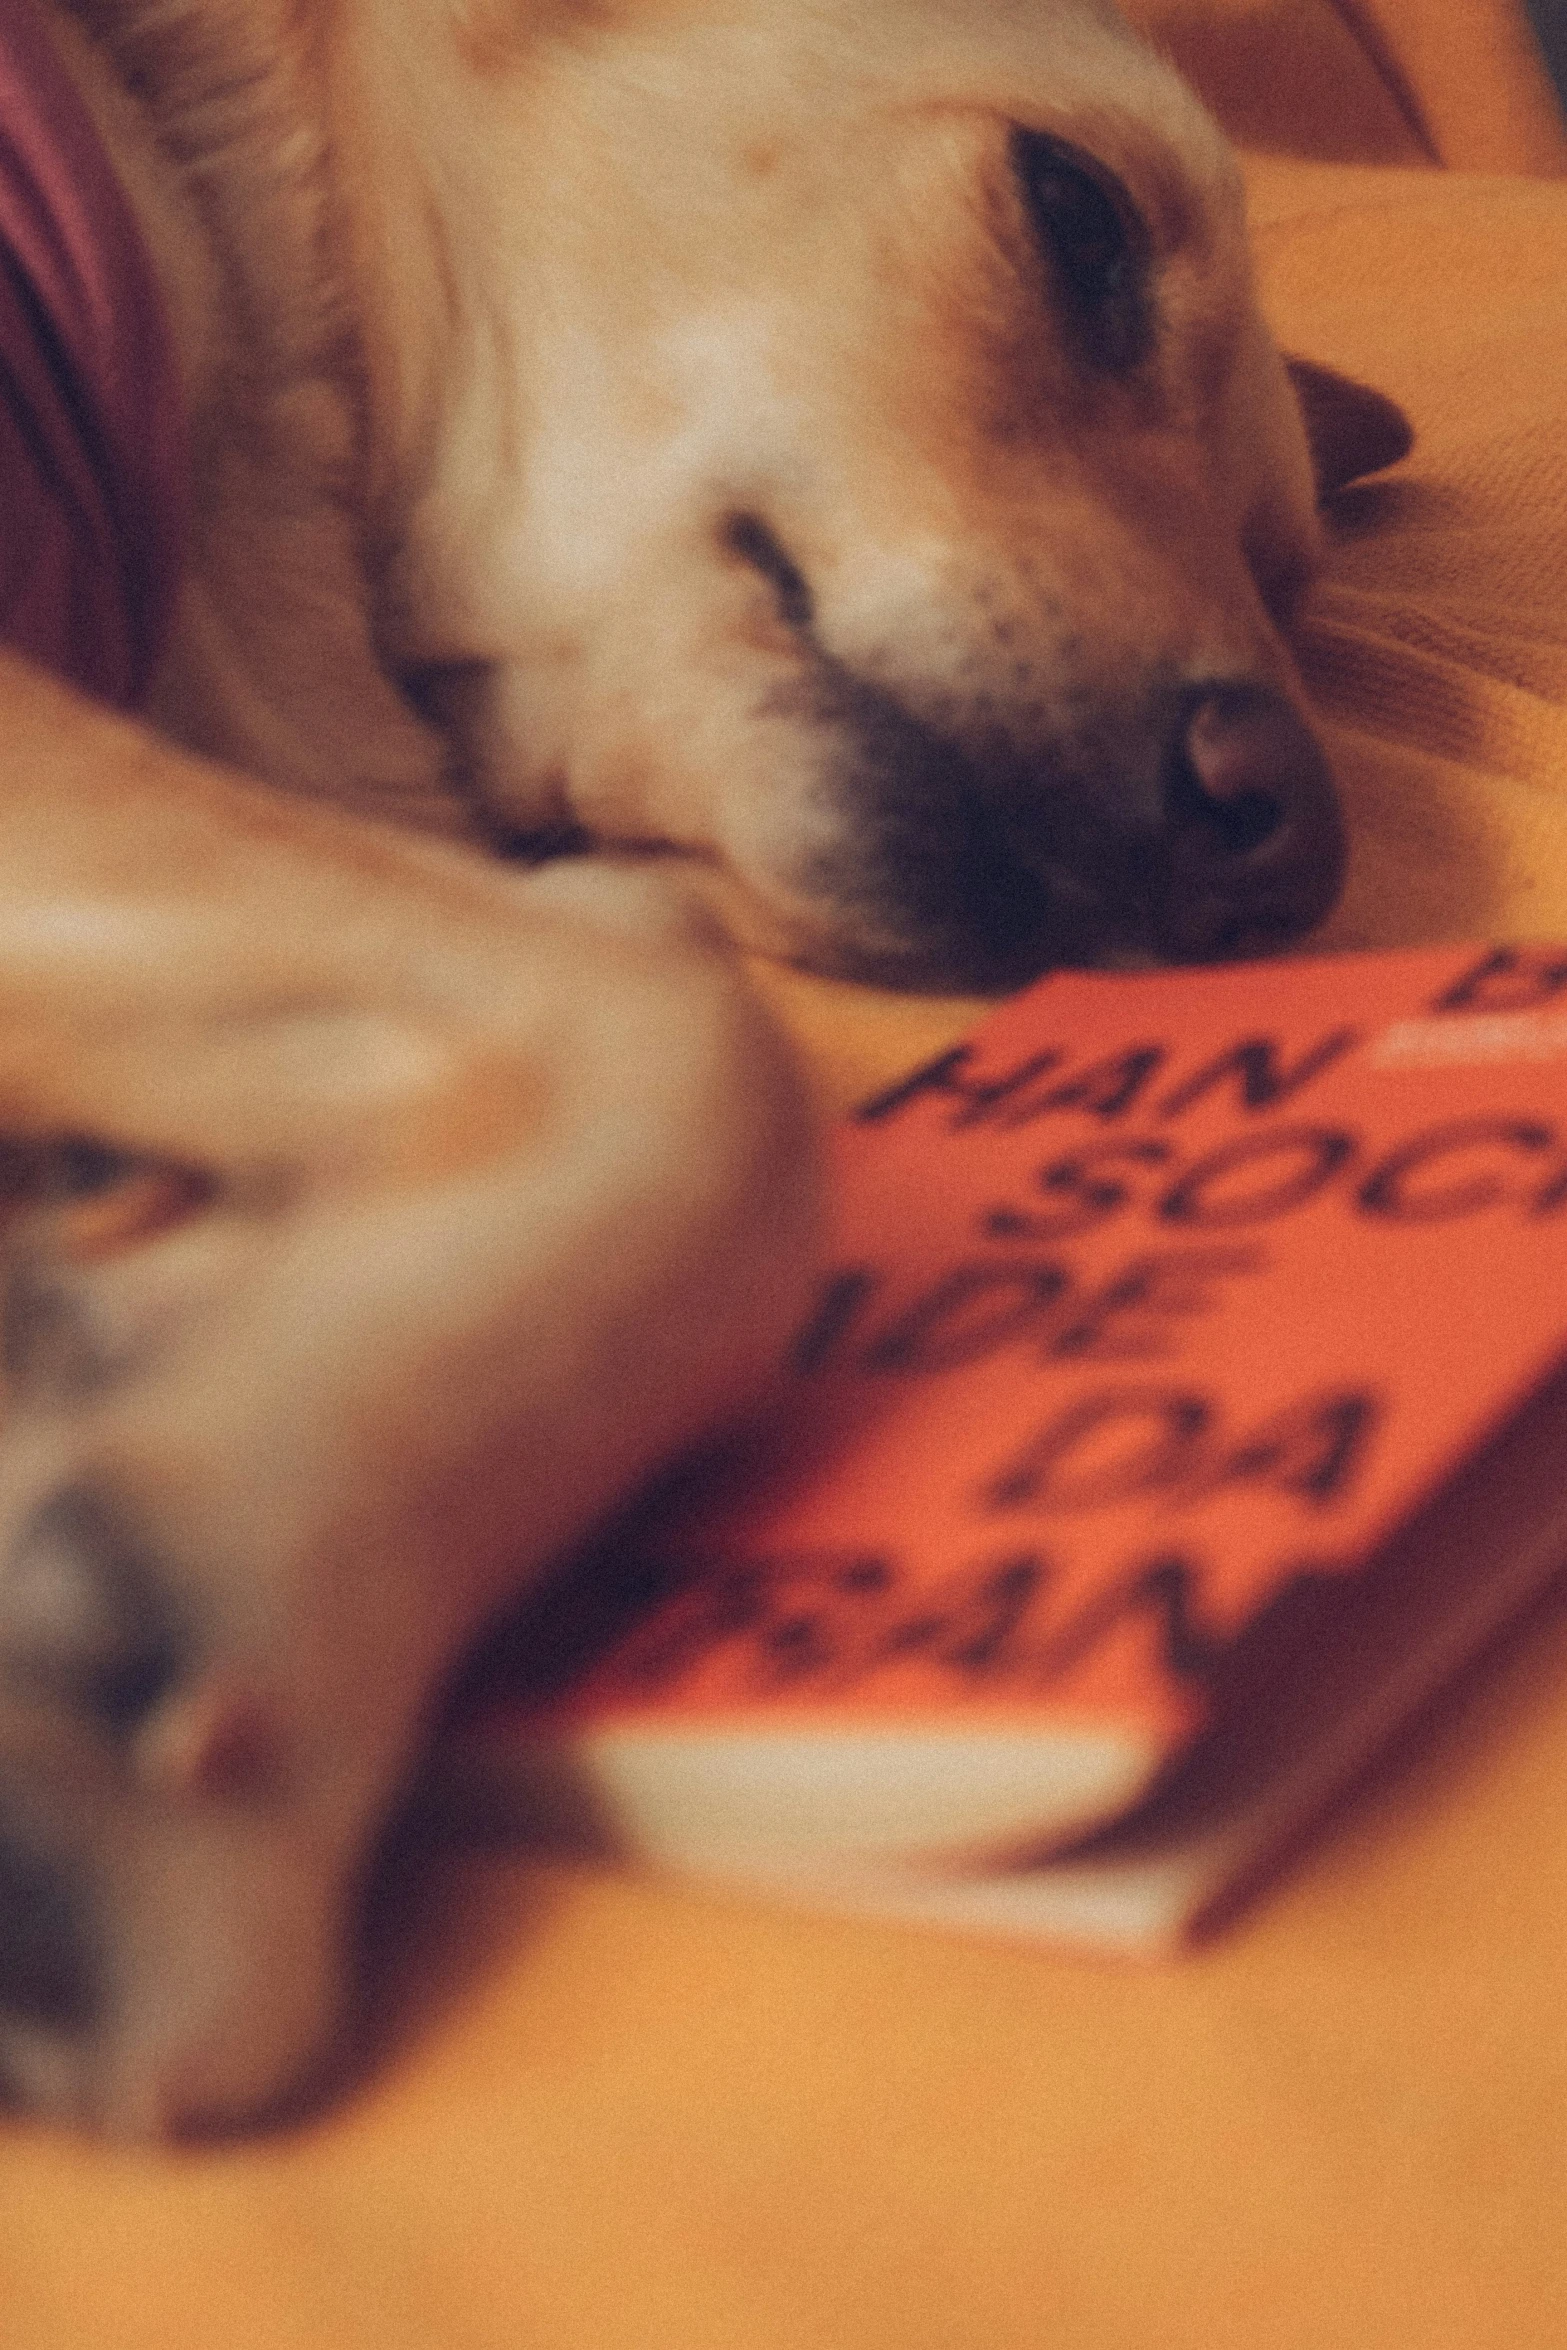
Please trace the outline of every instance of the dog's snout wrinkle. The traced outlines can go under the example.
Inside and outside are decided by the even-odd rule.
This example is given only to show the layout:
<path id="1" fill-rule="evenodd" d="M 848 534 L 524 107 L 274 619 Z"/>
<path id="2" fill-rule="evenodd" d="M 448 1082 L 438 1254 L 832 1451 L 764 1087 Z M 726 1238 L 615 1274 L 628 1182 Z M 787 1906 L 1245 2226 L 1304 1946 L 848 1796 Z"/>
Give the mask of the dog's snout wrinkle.
<path id="1" fill-rule="evenodd" d="M 736 511 L 726 516 L 718 534 L 724 550 L 761 576 L 773 589 L 779 616 L 790 630 L 804 634 L 812 628 L 816 604 L 808 582 L 773 530 L 759 515 L 749 511 Z"/>
<path id="2" fill-rule="evenodd" d="M 1171 875 L 1159 924 L 1162 946 L 1180 959 L 1219 957 L 1298 936 L 1328 913 L 1342 882 L 1345 849 L 1337 798 L 1325 757 L 1307 725 L 1282 695 L 1267 686 L 1234 684 L 1202 689 L 1183 711 L 1175 731 L 1164 787 Z"/>

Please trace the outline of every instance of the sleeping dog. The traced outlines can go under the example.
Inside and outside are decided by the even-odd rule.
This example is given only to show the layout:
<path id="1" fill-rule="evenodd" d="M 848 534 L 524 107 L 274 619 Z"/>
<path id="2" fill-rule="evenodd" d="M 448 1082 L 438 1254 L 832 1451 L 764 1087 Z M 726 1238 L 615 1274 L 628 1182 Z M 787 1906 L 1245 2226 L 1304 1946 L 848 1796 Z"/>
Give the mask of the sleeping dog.
<path id="1" fill-rule="evenodd" d="M 1094 0 L 317 0 L 0 0 L 0 227 L 6 240 L 0 796 L 0 1186 L 6 1246 L 0 1451 L 0 2069 L 21 2100 L 121 2134 L 228 2127 L 298 2088 L 338 2025 L 358 1882 L 445 1676 L 479 1623 L 664 1458 L 758 1388 L 801 1306 L 813 1226 L 811 1158 L 796 1078 L 717 934 L 823 969 L 908 986 L 1002 987 L 1057 961 L 1222 956 L 1293 938 L 1328 909 L 1343 861 L 1338 812 L 1281 632 L 1317 558 L 1319 493 L 1402 452 L 1397 411 L 1316 369 L 1287 374 L 1255 310 L 1235 167 L 1192 95 Z"/>

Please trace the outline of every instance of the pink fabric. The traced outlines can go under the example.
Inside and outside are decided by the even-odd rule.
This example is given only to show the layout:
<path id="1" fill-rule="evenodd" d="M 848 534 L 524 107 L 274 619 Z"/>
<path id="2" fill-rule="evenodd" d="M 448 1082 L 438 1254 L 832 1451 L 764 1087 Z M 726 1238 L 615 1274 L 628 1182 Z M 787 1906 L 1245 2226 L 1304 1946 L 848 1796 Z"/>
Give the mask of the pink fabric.
<path id="1" fill-rule="evenodd" d="M 184 548 L 188 490 L 187 420 L 167 318 L 148 254 L 95 127 L 31 0 L 0 0 L 0 639 L 105 700 L 132 706 L 145 692 L 167 627 Z"/>

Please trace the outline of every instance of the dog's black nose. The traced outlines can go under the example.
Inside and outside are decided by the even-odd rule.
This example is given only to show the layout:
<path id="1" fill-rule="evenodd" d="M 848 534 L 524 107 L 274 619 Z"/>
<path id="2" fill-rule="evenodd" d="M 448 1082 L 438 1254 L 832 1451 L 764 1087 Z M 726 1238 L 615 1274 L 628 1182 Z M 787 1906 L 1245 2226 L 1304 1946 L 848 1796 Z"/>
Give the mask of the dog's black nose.
<path id="1" fill-rule="evenodd" d="M 1337 798 L 1326 760 L 1308 727 L 1283 696 L 1268 687 L 1236 684 L 1202 689 L 1184 705 L 1169 755 L 1163 791 L 1168 851 L 1167 894 L 1157 914 L 1160 947 L 1175 960 L 1215 959 L 1286 943 L 1309 929 L 1330 910 L 1342 884 L 1345 850 Z"/>

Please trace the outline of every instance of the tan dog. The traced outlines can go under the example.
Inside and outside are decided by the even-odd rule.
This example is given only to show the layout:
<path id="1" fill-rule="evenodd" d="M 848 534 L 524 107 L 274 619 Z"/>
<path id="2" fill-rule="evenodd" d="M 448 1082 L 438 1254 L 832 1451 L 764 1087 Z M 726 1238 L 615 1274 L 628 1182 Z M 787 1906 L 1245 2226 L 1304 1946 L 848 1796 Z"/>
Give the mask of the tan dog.
<path id="1" fill-rule="evenodd" d="M 373 816 L 513 850 L 589 846 L 622 861 L 677 850 L 744 939 L 800 960 L 915 983 L 1002 983 L 1061 957 L 1223 953 L 1309 927 L 1338 887 L 1338 817 L 1278 630 L 1316 557 L 1315 486 L 1300 411 L 1253 306 L 1234 167 L 1196 101 L 1094 0 L 737 0 L 318 0 L 71 0 L 56 25 L 166 286 L 195 422 L 196 540 L 148 734 L 6 663 L 0 1089 L 11 1214 L 0 1506 L 0 2060 L 25 2098 L 112 2129 L 152 2132 L 235 2121 L 297 2084 L 334 2027 L 357 1877 L 443 1676 L 478 1622 L 666 1454 L 756 1386 L 799 1307 L 811 1218 L 803 1120 L 788 1068 L 716 946 L 648 882 L 570 859 L 532 877 L 363 822 Z M 1397 455 L 1401 428 L 1386 404 L 1312 376 L 1322 479 Z M 172 737 L 294 796 L 263 800 L 172 748 Z"/>

